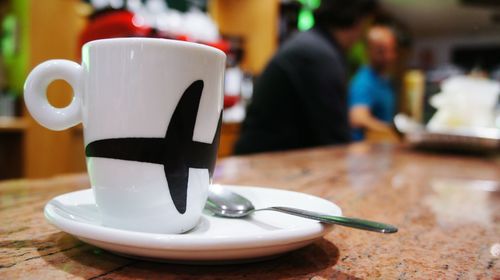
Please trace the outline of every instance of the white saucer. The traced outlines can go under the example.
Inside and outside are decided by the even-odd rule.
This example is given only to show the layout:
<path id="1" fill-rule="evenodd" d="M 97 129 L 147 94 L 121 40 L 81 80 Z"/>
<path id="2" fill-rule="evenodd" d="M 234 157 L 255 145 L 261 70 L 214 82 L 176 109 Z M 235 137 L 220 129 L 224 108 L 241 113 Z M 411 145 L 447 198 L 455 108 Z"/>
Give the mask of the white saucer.
<path id="1" fill-rule="evenodd" d="M 252 260 L 277 255 L 306 246 L 327 233 L 332 226 L 311 220 L 271 211 L 257 212 L 247 219 L 233 219 L 214 217 L 205 212 L 196 228 L 185 234 L 158 234 L 129 231 L 103 226 L 100 222 L 100 214 L 94 200 L 91 188 L 61 195 L 51 200 L 45 207 L 45 215 L 47 220 L 63 231 L 73 235 L 83 241 L 119 254 L 156 260 L 180 262 L 232 262 Z M 257 208 L 272 206 L 290 206 L 337 215 L 341 215 L 341 209 L 332 202 L 306 194 L 269 188 L 233 186 L 224 186 L 231 190 L 249 198 Z"/>

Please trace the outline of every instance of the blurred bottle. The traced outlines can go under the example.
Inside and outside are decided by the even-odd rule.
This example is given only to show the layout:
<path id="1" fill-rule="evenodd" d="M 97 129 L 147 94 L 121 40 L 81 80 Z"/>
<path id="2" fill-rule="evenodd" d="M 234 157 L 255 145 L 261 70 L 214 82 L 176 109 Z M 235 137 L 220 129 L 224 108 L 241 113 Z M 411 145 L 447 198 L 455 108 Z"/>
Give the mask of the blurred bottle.
<path id="1" fill-rule="evenodd" d="M 424 73 L 420 70 L 410 70 L 405 74 L 404 79 L 404 89 L 406 104 L 408 112 L 411 118 L 416 121 L 420 123 L 423 121 L 423 105 L 425 89 L 425 78 Z"/>

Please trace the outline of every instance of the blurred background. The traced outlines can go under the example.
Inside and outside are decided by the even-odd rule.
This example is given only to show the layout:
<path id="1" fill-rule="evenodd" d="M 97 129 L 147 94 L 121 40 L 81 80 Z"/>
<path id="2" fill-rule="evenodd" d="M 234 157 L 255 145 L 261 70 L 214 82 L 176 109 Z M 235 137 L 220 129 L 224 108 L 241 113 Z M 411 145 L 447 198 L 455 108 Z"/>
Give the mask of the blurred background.
<path id="1" fill-rule="evenodd" d="M 58 174 L 86 171 L 81 126 L 60 132 L 49 131 L 32 120 L 22 103 L 23 82 L 32 67 L 48 59 L 61 58 L 79 62 L 80 48 L 86 42 L 97 39 L 119 37 L 147 37 L 164 38 L 202 43 L 221 49 L 228 55 L 224 104 L 225 110 L 219 157 L 231 156 L 244 117 L 246 106 L 251 102 L 254 82 L 282 43 L 296 32 L 307 30 L 314 26 L 313 10 L 319 6 L 320 0 L 14 0 L 0 0 L 1 37 L 0 42 L 0 179 L 25 177 L 32 178 L 46 177 Z M 398 43 L 398 54 L 392 75 L 396 91 L 397 111 L 402 117 L 399 131 L 408 134 L 416 124 L 424 126 L 433 121 L 436 127 L 454 126 L 461 127 L 464 123 L 457 114 L 451 118 L 432 120 L 438 108 L 445 107 L 458 99 L 462 100 L 460 106 L 471 99 L 443 94 L 442 82 L 454 77 L 470 77 L 477 81 L 500 81 L 500 0 L 382 0 L 378 20 L 394 29 Z M 55 107 L 64 107 L 71 99 L 71 89 L 64 81 L 56 81 L 49 86 L 48 98 Z M 354 72 L 366 62 L 366 43 L 362 40 L 349 51 L 348 61 L 350 73 Z M 367 132 L 365 141 L 398 142 L 402 139 L 394 129 L 394 135 Z M 498 94 L 492 93 L 493 122 L 482 127 L 500 129 Z M 450 90 L 460 86 L 462 81 L 455 81 Z M 468 116 L 481 113 L 467 112 Z M 434 98 L 438 93 L 442 98 Z"/>

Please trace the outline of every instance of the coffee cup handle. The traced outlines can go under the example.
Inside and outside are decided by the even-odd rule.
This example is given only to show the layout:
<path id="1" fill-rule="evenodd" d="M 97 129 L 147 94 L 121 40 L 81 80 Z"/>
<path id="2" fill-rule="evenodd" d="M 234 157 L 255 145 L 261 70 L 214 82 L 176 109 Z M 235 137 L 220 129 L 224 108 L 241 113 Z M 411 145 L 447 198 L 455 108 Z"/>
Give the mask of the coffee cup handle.
<path id="1" fill-rule="evenodd" d="M 40 64 L 34 68 L 28 76 L 24 86 L 24 99 L 28 110 L 35 120 L 47 128 L 58 131 L 66 129 L 75 125 L 82 121 L 82 83 L 83 73 L 82 66 L 72 61 L 59 59 L 55 60 L 49 60 Z M 63 108 L 57 108 L 51 105 L 48 101 L 46 91 L 51 82 L 61 79 L 67 82 L 73 88 L 73 97 L 71 103 L 67 106 Z"/>

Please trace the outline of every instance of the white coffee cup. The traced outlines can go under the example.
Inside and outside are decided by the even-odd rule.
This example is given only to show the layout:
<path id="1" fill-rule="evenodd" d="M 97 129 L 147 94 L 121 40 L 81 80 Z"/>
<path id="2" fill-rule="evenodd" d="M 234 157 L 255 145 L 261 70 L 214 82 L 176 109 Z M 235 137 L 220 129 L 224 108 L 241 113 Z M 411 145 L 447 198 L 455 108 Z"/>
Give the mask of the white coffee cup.
<path id="1" fill-rule="evenodd" d="M 217 152 L 223 99 L 223 80 L 226 54 L 214 48 L 198 44 L 163 39 L 141 38 L 119 38 L 93 41 L 84 45 L 82 51 L 82 65 L 66 60 L 49 60 L 35 67 L 26 80 L 24 97 L 29 112 L 42 125 L 53 130 L 62 130 L 82 122 L 88 171 L 97 205 L 102 216 L 102 225 L 129 230 L 159 233 L 180 233 L 190 230 L 198 223 L 205 203 Z M 73 88 L 73 100 L 66 108 L 55 108 L 47 102 L 46 92 L 47 86 L 56 79 L 66 80 Z"/>

